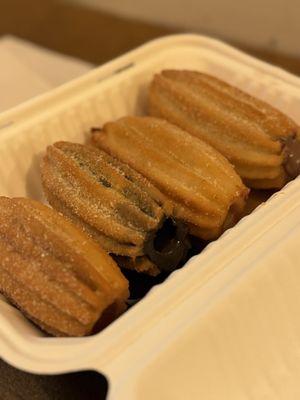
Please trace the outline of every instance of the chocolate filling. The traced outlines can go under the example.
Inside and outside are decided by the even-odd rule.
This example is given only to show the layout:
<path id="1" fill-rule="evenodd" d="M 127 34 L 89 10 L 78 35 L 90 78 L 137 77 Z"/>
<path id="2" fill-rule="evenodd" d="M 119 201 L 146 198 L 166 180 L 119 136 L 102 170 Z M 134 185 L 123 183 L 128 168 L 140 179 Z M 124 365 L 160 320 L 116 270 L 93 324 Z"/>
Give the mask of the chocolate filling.
<path id="1" fill-rule="evenodd" d="M 300 142 L 295 135 L 290 137 L 282 139 L 284 143 L 284 149 L 285 159 L 283 165 L 287 174 L 288 174 L 291 179 L 293 179 L 297 177 L 300 173 Z"/>
<path id="2" fill-rule="evenodd" d="M 151 261 L 157 265 L 160 270 L 165 271 L 172 271 L 176 269 L 181 261 L 185 258 L 190 247 L 190 243 L 187 236 L 188 234 L 188 229 L 186 224 L 168 217 L 164 222 L 161 228 L 157 231 L 150 234 L 144 246 L 144 251 Z"/>

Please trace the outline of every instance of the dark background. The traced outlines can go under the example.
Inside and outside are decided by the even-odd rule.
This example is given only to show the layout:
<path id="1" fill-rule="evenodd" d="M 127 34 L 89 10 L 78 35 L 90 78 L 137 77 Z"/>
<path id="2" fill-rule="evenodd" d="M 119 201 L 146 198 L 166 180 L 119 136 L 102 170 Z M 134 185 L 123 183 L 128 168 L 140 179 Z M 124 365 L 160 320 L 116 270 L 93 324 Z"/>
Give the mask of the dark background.
<path id="1" fill-rule="evenodd" d="M 97 65 L 101 64 L 151 39 L 169 34 L 182 32 L 182 30 L 171 30 L 165 27 L 132 20 L 123 19 L 103 12 L 86 9 L 78 6 L 51 0 L 0 0 L 0 36 L 9 33 L 31 41 L 48 48 L 89 61 Z M 72 399 L 99 400 L 104 399 L 107 391 L 107 383 L 104 377 L 93 373 L 87 374 L 81 373 L 69 376 L 49 377 L 28 374 L 17 370 L 0 360 L 0 400 L 50 400 Z M 300 59 L 245 46 L 241 43 L 231 43 L 239 48 L 255 56 L 284 68 L 300 76 Z"/>

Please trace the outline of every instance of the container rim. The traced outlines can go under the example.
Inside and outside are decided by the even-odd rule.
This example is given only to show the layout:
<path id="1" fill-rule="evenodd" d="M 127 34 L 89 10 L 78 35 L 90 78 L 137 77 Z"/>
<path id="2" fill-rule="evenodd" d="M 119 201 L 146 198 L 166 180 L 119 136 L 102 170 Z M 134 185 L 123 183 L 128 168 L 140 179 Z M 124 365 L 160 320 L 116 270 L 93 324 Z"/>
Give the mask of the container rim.
<path id="1" fill-rule="evenodd" d="M 97 357 L 102 357 L 101 366 L 109 363 L 122 352 L 122 346 L 131 346 L 134 340 L 132 335 L 133 328 L 140 324 L 139 311 L 134 307 L 119 318 L 102 332 L 94 336 L 86 338 L 75 338 L 51 339 L 27 337 L 22 337 L 0 314 L 0 331 L 1 357 L 16 367 L 35 373 L 48 373 L 69 372 L 88 367 L 94 355 L 92 349 L 100 347 Z M 170 50 L 170 47 L 206 47 L 219 53 L 234 58 L 241 63 L 272 76 L 288 86 L 295 87 L 300 90 L 300 79 L 293 75 L 279 68 L 258 60 L 218 40 L 195 34 L 180 34 L 153 40 L 99 67 L 76 79 L 1 114 L 0 119 L 0 127 L 3 131 L 17 128 L 12 122 L 19 119 L 27 120 L 35 117 L 39 112 L 53 101 L 70 98 L 81 91 L 89 88 L 104 77 L 113 76 L 117 73 L 125 73 L 124 66 L 140 62 L 150 57 L 155 56 L 157 51 Z M 296 179 L 287 186 L 265 205 L 249 216 L 244 218 L 237 226 L 227 232 L 217 241 L 210 244 L 205 251 L 191 259 L 184 268 L 175 272 L 163 286 L 175 287 L 184 276 L 188 276 L 188 283 L 193 279 L 198 261 L 217 249 L 243 234 L 249 235 L 247 229 L 251 226 L 254 215 L 260 218 L 259 223 L 263 228 L 266 219 L 273 218 L 275 207 L 287 210 L 288 199 L 299 193 L 300 187 L 300 180 Z M 147 305 L 159 297 L 162 287 L 156 287 L 138 304 L 145 309 Z M 174 307 L 171 296 L 167 296 L 163 303 L 168 305 L 170 313 Z M 153 325 L 155 321 L 144 325 L 140 330 L 141 337 L 146 330 Z M 47 355 L 42 353 L 45 346 L 50 350 Z M 122 345 L 119 342 L 122 337 L 126 339 Z M 148 311 L 143 318 L 147 320 Z M 2 133 L 0 129 L 0 145 Z M 137 338 L 137 331 L 133 336 Z M 86 353 L 86 358 L 81 356 Z M 184 287 L 179 290 L 184 291 Z"/>

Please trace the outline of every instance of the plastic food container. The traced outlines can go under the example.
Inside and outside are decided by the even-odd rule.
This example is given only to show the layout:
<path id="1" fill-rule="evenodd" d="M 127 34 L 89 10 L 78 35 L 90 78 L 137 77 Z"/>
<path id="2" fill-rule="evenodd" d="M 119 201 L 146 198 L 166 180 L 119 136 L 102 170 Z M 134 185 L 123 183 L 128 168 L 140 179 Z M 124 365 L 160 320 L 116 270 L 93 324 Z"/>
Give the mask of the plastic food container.
<path id="1" fill-rule="evenodd" d="M 162 284 L 157 286 L 141 301 L 99 334 L 84 338 L 46 338 L 14 308 L 0 298 L 0 356 L 13 365 L 30 372 L 51 374 L 95 368 L 109 379 L 109 400 L 184 399 L 300 399 L 300 180 L 296 179 L 205 249 L 201 254 L 192 258 L 185 267 L 175 272 Z M 179 35 L 153 41 L 61 87 L 5 113 L 0 116 L 0 195 L 42 198 L 39 174 L 39 160 L 47 145 L 57 140 L 83 141 L 90 128 L 126 114 L 143 113 L 146 88 L 154 72 L 167 68 L 184 68 L 205 71 L 224 79 L 278 107 L 300 123 L 300 79 L 288 73 L 246 55 L 218 41 L 198 35 Z"/>

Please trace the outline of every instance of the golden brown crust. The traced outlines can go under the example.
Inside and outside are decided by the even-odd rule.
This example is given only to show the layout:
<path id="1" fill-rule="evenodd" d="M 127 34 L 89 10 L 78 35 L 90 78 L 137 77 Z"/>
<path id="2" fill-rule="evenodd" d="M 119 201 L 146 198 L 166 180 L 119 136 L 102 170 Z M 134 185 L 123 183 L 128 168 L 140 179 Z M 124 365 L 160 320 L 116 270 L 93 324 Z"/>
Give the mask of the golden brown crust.
<path id="1" fill-rule="evenodd" d="M 143 246 L 148 234 L 158 227 L 163 217 L 163 212 L 159 204 L 160 200 L 156 189 L 144 178 L 127 166 L 122 164 L 104 152 L 90 146 L 64 142 L 58 142 L 48 148 L 41 169 L 43 186 L 47 199 L 52 206 L 66 215 L 91 236 L 106 250 L 111 253 L 133 257 L 143 255 Z"/>
<path id="2" fill-rule="evenodd" d="M 204 140 L 218 150 L 234 164 L 238 173 L 245 179 L 250 186 L 259 187 L 281 187 L 289 179 L 283 167 L 284 158 L 282 138 L 296 136 L 300 139 L 299 128 L 296 123 L 279 111 L 267 104 L 214 77 L 199 72 L 187 71 L 165 70 L 155 76 L 150 86 L 149 95 L 149 113 L 154 116 L 164 118 L 186 130 L 191 134 Z"/>
<path id="3" fill-rule="evenodd" d="M 102 131 L 94 133 L 92 139 L 93 144 L 106 151 L 129 165 L 147 178 L 165 196 L 163 206 L 166 213 L 195 226 L 198 235 L 206 239 L 216 238 L 220 233 L 224 222 L 231 206 L 236 203 L 244 203 L 248 190 L 243 184 L 231 165 L 220 153 L 204 142 L 194 138 L 179 128 L 163 120 L 149 117 L 124 117 L 117 121 L 105 124 Z"/>
<path id="4" fill-rule="evenodd" d="M 128 295 L 128 283 L 113 260 L 92 240 L 62 216 L 48 207 L 32 200 L 20 198 L 11 199 L 0 196 L 0 291 L 32 320 L 42 328 L 53 335 L 62 336 L 82 336 L 88 334 L 106 309 L 113 303 L 124 305 Z"/>

